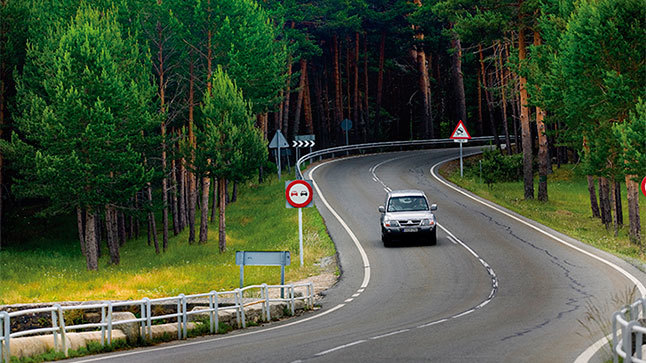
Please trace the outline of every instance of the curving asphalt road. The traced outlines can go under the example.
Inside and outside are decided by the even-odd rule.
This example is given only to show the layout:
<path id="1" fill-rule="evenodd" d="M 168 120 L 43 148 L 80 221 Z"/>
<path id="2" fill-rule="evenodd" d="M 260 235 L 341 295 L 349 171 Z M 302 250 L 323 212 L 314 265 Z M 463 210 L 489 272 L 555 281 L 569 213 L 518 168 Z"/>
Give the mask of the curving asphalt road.
<path id="1" fill-rule="evenodd" d="M 222 336 L 210 336 L 129 351 L 83 358 L 75 361 L 128 362 L 266 362 L 398 362 L 427 361 L 440 362 L 572 362 L 604 335 L 594 322 L 582 323 L 589 314 L 590 302 L 610 315 L 612 298 L 623 294 L 634 285 L 646 283 L 646 275 L 623 261 L 547 229 L 554 238 L 537 230 L 547 230 L 534 222 L 522 223 L 517 215 L 500 208 L 494 209 L 455 190 L 432 175 L 432 169 L 438 162 L 457 155 L 457 149 L 430 150 L 379 154 L 337 160 L 321 164 L 309 170 L 317 188 L 316 203 L 338 248 L 342 272 L 341 281 L 328 291 L 320 309 L 298 318 L 239 331 Z M 380 240 L 378 205 L 382 204 L 387 189 L 422 189 L 438 207 L 438 246 L 412 245 L 385 249 Z M 592 360 L 599 361 L 599 353 Z"/>

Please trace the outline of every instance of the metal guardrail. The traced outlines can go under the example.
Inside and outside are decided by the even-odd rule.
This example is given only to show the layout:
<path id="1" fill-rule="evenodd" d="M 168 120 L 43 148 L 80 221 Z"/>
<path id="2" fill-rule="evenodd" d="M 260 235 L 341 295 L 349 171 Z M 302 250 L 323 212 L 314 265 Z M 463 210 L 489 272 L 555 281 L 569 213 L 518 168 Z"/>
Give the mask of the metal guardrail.
<path id="1" fill-rule="evenodd" d="M 644 343 L 644 336 L 646 333 L 646 329 L 639 320 L 643 316 L 646 311 L 646 297 L 636 299 L 636 301 L 613 314 L 612 319 L 612 344 L 613 362 L 618 363 L 618 357 L 623 358 L 623 362 L 628 363 L 632 362 L 641 363 L 646 363 L 642 356 L 642 346 Z M 621 337 L 617 336 L 618 328 L 621 332 Z"/>
<path id="2" fill-rule="evenodd" d="M 454 144 L 454 140 L 449 138 L 444 139 L 413 140 L 405 141 L 401 141 L 381 142 L 358 144 L 339 146 L 315 151 L 307 154 L 298 159 L 296 166 L 297 178 L 303 179 L 300 166 L 303 163 L 308 160 L 330 154 L 334 155 L 336 153 L 353 151 L 370 149 L 389 148 L 409 146 L 422 146 L 446 144 Z M 481 137 L 474 137 L 469 140 L 469 142 L 487 142 L 495 140 L 493 136 L 483 136 Z"/>
<path id="3" fill-rule="evenodd" d="M 235 310 L 238 327 L 246 328 L 246 320 L 244 308 L 252 305 L 261 304 L 262 314 L 262 320 L 271 321 L 270 302 L 288 302 L 293 316 L 295 312 L 295 301 L 300 300 L 306 301 L 308 307 L 312 309 L 314 301 L 314 288 L 312 283 L 283 285 L 253 285 L 231 291 L 218 292 L 214 291 L 207 293 L 188 295 L 181 294 L 177 296 L 152 299 L 146 298 L 133 301 L 108 302 L 86 305 L 63 306 L 56 304 L 50 307 L 23 310 L 12 312 L 0 311 L 0 362 L 10 362 L 11 353 L 10 344 L 12 338 L 49 333 L 53 334 L 54 344 L 54 349 L 68 356 L 68 349 L 66 339 L 66 333 L 71 331 L 85 329 L 101 329 L 101 345 L 112 344 L 112 333 L 115 326 L 132 323 L 140 323 L 140 336 L 147 340 L 152 339 L 152 321 L 167 319 L 177 319 L 178 339 L 187 339 L 189 315 L 209 313 L 210 334 L 216 332 L 218 325 L 218 311 L 223 310 Z M 11 332 L 11 318 L 39 313 L 51 313 L 52 326 L 50 327 Z M 65 312 L 76 310 L 97 310 L 101 310 L 101 321 L 97 323 L 78 324 L 66 326 L 65 321 Z M 113 316 L 114 308 L 125 306 L 136 306 L 139 305 L 140 317 L 135 319 L 114 321 Z M 174 314 L 153 315 L 152 306 L 155 303 L 172 301 L 178 306 Z M 187 300 L 196 298 L 208 298 L 208 308 L 199 310 L 187 311 Z M 271 298 L 269 293 L 270 289 L 287 289 L 288 294 L 287 298 Z M 221 306 L 219 297 L 223 295 L 233 295 L 234 304 Z M 258 289 L 260 293 L 260 298 L 243 298 L 244 291 Z M 306 287 L 306 294 L 296 298 L 295 293 L 295 287 Z"/>

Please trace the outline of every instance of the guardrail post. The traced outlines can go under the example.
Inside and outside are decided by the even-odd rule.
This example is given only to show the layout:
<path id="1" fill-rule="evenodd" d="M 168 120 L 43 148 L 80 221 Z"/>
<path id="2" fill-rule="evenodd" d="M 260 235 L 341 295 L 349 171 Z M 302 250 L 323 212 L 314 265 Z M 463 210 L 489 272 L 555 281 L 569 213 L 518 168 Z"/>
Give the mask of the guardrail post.
<path id="1" fill-rule="evenodd" d="M 237 289 L 237 290 L 239 294 L 239 304 L 241 317 L 242 323 L 242 328 L 246 328 L 246 317 L 244 307 L 244 305 L 243 290 L 239 289 Z"/>
<path id="2" fill-rule="evenodd" d="M 614 312 L 612 318 L 612 343 L 613 363 L 618 363 L 618 354 L 617 349 L 618 343 L 617 338 L 617 323 L 618 319 L 617 318 L 622 315 L 621 312 Z"/>
<path id="3" fill-rule="evenodd" d="M 180 294 L 177 298 L 177 308 L 176 312 L 177 324 L 177 328 L 178 340 L 182 340 L 182 324 L 181 303 L 181 298 L 182 294 Z"/>
<path id="4" fill-rule="evenodd" d="M 147 321 L 146 321 L 148 332 L 148 340 L 152 340 L 153 337 L 152 332 L 152 314 L 151 303 L 149 299 L 147 298 L 143 298 L 146 302 L 146 315 Z"/>
<path id="5" fill-rule="evenodd" d="M 62 308 L 59 304 L 55 304 L 55 306 L 58 312 L 59 328 L 60 328 L 62 345 L 63 352 L 66 358 L 68 355 L 68 349 L 66 339 L 66 330 L 64 318 L 64 313 Z"/>
<path id="6" fill-rule="evenodd" d="M 263 314 L 263 319 L 265 322 L 269 322 L 269 306 L 268 302 L 269 300 L 269 296 L 267 290 L 267 284 L 263 283 L 260 288 L 261 292 L 261 297 L 263 300 L 262 306 Z"/>
<path id="7" fill-rule="evenodd" d="M 290 291 L 291 312 L 291 315 L 294 316 L 295 314 L 295 308 L 294 289 L 294 285 L 289 285 Z"/>
<path id="8" fill-rule="evenodd" d="M 108 345 L 112 345 L 112 329 L 113 309 L 112 302 L 108 300 L 108 308 L 107 317 L 108 321 L 107 330 Z"/>
<path id="9" fill-rule="evenodd" d="M 58 328 L 58 326 L 57 311 L 51 311 L 52 327 L 53 329 Z M 53 330 L 53 334 L 54 348 L 56 351 L 60 351 L 58 341 L 58 332 L 55 330 Z"/>
<path id="10" fill-rule="evenodd" d="M 314 301 L 314 288 L 313 283 L 310 282 L 308 285 L 309 291 L 309 308 L 312 309 L 313 309 Z"/>
<path id="11" fill-rule="evenodd" d="M 2 325 L 0 326 L 0 330 L 2 338 L 2 342 L 0 342 L 0 362 L 4 361 L 8 363 L 10 362 L 10 337 L 11 333 L 10 326 L 10 318 L 7 312 L 4 311 L 0 312 L 0 316 L 2 320 Z"/>
<path id="12" fill-rule="evenodd" d="M 146 300 L 142 299 L 139 305 L 140 309 L 140 320 L 141 318 L 140 325 L 140 336 L 144 341 L 146 338 L 146 331 L 147 333 L 146 326 L 146 319 L 147 321 L 146 314 L 146 306 L 145 301 Z"/>
<path id="13" fill-rule="evenodd" d="M 101 345 L 104 346 L 105 346 L 106 332 L 106 308 L 107 307 L 103 306 L 101 308 Z"/>
<path id="14" fill-rule="evenodd" d="M 624 351 L 626 354 L 626 358 L 624 359 L 624 363 L 631 363 L 633 358 L 632 341 L 632 331 L 633 327 L 637 322 L 633 320 L 634 321 L 630 321 L 623 332 L 622 338 L 624 345 Z"/>
<path id="15" fill-rule="evenodd" d="M 182 302 L 183 322 L 183 338 L 187 340 L 188 326 L 188 321 L 187 306 L 187 302 L 186 298 L 184 294 L 180 294 Z"/>
<path id="16" fill-rule="evenodd" d="M 214 303 L 214 295 L 217 294 L 216 291 L 211 290 L 209 294 L 209 315 L 210 329 L 210 333 L 213 334 L 214 332 L 214 311 L 217 315 L 217 310 L 215 310 Z"/>

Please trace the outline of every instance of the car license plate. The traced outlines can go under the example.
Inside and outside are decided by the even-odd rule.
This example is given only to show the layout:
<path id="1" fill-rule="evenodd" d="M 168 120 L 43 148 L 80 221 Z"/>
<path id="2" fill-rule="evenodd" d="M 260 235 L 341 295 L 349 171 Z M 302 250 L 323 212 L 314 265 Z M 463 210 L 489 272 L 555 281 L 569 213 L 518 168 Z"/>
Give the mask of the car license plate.
<path id="1" fill-rule="evenodd" d="M 403 232 L 417 232 L 417 228 L 405 228 L 404 227 Z"/>

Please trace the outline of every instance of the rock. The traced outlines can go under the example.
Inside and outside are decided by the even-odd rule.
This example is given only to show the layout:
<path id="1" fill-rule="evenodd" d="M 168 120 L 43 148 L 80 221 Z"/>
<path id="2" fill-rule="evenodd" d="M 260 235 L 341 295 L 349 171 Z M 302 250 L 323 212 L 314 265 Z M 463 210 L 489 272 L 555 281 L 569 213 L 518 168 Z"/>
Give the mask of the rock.
<path id="1" fill-rule="evenodd" d="M 140 335 L 140 322 L 132 322 L 120 324 L 116 322 L 136 319 L 135 315 L 130 312 L 112 312 L 112 321 L 113 329 L 117 328 L 123 332 L 126 335 L 128 343 L 132 344 L 136 343 Z"/>

